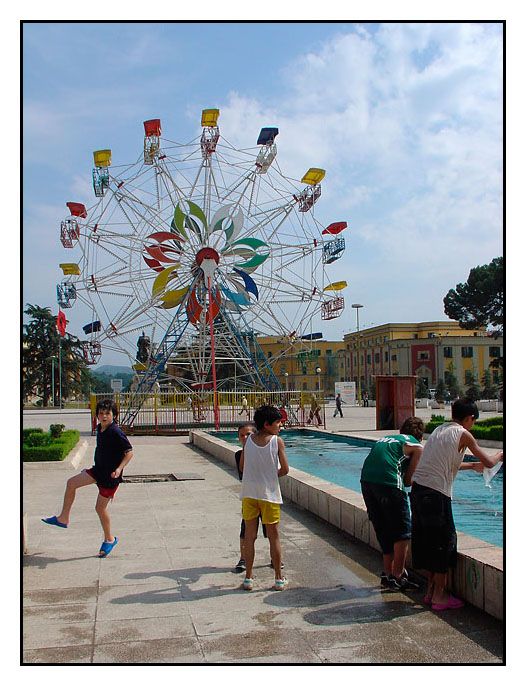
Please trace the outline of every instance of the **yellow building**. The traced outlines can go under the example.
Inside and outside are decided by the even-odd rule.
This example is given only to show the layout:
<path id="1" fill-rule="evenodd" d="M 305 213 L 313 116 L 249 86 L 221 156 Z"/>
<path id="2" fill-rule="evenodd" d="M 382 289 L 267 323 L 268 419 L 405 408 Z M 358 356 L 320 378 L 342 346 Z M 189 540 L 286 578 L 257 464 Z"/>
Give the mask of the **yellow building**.
<path id="1" fill-rule="evenodd" d="M 257 340 L 282 388 L 290 390 L 321 390 L 328 394 L 332 395 L 334 391 L 334 383 L 343 379 L 345 372 L 345 353 L 343 341 L 309 340 L 297 339 L 293 341 L 279 337 L 271 336 L 259 336 Z"/>
<path id="2" fill-rule="evenodd" d="M 362 388 L 367 387 L 374 376 L 381 374 L 406 375 L 410 374 L 422 377 L 429 388 L 435 387 L 438 379 L 444 380 L 446 372 L 454 373 L 461 387 L 466 383 L 466 372 L 471 373 L 480 380 L 486 369 L 491 369 L 493 381 L 498 383 L 500 371 L 489 364 L 503 356 L 503 342 L 502 335 L 496 338 L 488 335 L 485 329 L 466 330 L 461 328 L 457 321 L 442 321 L 415 323 L 390 323 L 361 330 L 344 336 L 345 352 L 345 380 L 357 381 L 359 372 Z"/>

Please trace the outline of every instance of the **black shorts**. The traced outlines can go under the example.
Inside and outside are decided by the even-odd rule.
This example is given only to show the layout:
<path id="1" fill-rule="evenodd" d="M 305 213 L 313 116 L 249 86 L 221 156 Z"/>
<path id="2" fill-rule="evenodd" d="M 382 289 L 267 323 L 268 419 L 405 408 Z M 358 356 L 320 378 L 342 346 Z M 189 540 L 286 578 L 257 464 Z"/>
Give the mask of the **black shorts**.
<path id="1" fill-rule="evenodd" d="M 361 485 L 362 494 L 366 505 L 369 518 L 372 523 L 383 554 L 392 554 L 394 550 L 394 542 L 411 538 L 411 521 L 407 494 L 397 487 L 363 481 Z"/>
<path id="2" fill-rule="evenodd" d="M 245 521 L 246 520 L 242 519 L 241 526 L 240 534 L 240 538 L 243 539 L 245 538 Z M 264 538 L 268 538 L 266 530 L 266 525 L 262 524 Z M 261 514 L 258 518 L 257 523 L 257 534 L 259 531 L 259 525 L 261 518 Z"/>
<path id="3" fill-rule="evenodd" d="M 438 573 L 447 573 L 449 569 L 456 567 L 457 555 L 457 536 L 452 513 L 451 498 L 433 489 L 414 483 L 410 494 L 412 515 L 412 567 Z"/>

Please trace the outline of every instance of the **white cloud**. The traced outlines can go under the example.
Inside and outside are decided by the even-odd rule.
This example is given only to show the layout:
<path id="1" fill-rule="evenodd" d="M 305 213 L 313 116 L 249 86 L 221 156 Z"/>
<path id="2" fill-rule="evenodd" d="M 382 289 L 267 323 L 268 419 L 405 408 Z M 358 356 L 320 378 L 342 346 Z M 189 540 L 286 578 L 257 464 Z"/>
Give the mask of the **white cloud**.
<path id="1" fill-rule="evenodd" d="M 370 239 L 386 235 L 394 237 L 380 242 L 379 249 L 387 256 L 399 253 L 395 246 L 432 235 L 443 240 L 476 231 L 478 248 L 497 252 L 501 232 L 502 182 L 502 39 L 498 26 L 451 24 L 391 24 L 382 26 L 374 36 L 364 32 L 337 37 L 318 52 L 301 55 L 286 71 L 286 87 L 264 104 L 233 93 L 223 111 L 225 124 L 235 123 L 235 131 L 253 130 L 255 122 L 275 118 L 281 131 L 278 140 L 280 167 L 288 174 L 299 177 L 310 165 L 327 168 L 325 184 L 333 207 L 359 214 L 359 203 L 377 202 L 378 221 L 354 227 Z"/>

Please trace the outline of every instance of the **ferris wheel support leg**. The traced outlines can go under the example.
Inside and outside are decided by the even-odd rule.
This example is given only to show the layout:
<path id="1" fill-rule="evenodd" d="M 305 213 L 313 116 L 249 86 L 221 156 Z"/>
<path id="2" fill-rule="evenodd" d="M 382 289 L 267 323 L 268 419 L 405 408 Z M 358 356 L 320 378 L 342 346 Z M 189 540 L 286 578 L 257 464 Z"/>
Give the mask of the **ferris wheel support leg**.
<path id="1" fill-rule="evenodd" d="M 209 310 L 208 309 L 209 319 L 211 342 L 212 374 L 213 376 L 214 404 L 214 419 L 215 429 L 219 430 L 220 426 L 219 417 L 219 411 L 217 389 L 217 384 L 215 360 L 214 333 L 213 324 L 212 301 L 211 279 L 209 275 L 208 280 Z"/>

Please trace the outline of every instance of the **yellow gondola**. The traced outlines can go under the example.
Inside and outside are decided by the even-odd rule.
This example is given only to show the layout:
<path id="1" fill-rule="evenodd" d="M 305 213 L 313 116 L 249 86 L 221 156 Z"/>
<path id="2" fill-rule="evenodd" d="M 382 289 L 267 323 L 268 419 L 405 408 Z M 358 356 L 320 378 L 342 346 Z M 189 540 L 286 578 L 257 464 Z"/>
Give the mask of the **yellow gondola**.
<path id="1" fill-rule="evenodd" d="M 346 281 L 337 281 L 339 282 L 334 282 L 326 286 L 323 290 L 325 293 L 325 291 L 332 290 L 336 291 L 341 290 L 346 287 L 348 285 Z"/>
<path id="2" fill-rule="evenodd" d="M 209 127 L 216 126 L 218 117 L 220 112 L 219 109 L 206 109 L 202 111 L 201 126 L 205 127 Z"/>
<path id="3" fill-rule="evenodd" d="M 99 150 L 93 152 L 94 160 L 95 167 L 101 168 L 103 167 L 107 167 L 111 165 L 111 152 L 110 148 L 105 150 Z"/>
<path id="4" fill-rule="evenodd" d="M 58 265 L 63 271 L 64 275 L 80 275 L 80 270 L 78 264 L 74 263 L 62 263 Z"/>
<path id="5" fill-rule="evenodd" d="M 325 175 L 325 170 L 317 168 L 310 168 L 306 173 L 302 179 L 302 183 L 306 183 L 310 185 L 316 185 L 321 182 Z"/>

